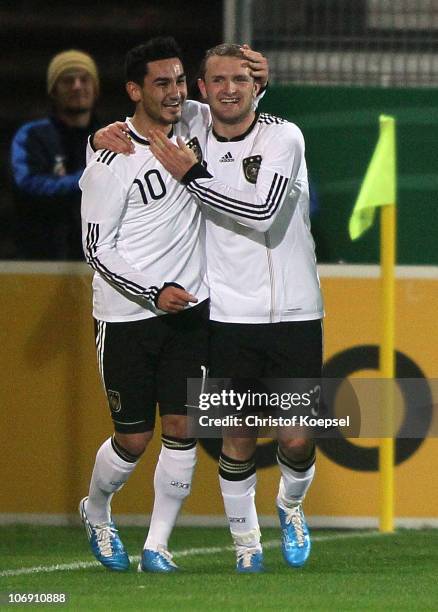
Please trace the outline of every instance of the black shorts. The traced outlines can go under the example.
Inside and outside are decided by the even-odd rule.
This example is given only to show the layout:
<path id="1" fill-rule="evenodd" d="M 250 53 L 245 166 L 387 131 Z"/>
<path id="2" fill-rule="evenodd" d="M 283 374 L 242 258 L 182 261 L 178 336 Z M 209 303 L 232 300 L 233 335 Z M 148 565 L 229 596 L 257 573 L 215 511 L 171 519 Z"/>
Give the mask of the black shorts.
<path id="1" fill-rule="evenodd" d="M 233 391 L 245 398 L 244 403 L 240 408 L 233 407 L 229 402 L 222 404 L 219 410 L 222 415 L 246 415 L 256 413 L 287 418 L 294 416 L 316 416 L 320 414 L 323 407 L 320 400 L 323 352 L 323 337 L 322 320 L 284 322 L 268 324 L 243 324 L 210 322 L 209 365 L 209 393 L 217 393 Z M 238 436 L 250 437 L 259 433 L 257 428 L 238 427 Z M 292 437 L 297 434 L 298 429 L 293 429 Z M 301 429 L 299 435 L 308 435 Z M 292 394 L 295 399 L 291 404 Z"/>
<path id="2" fill-rule="evenodd" d="M 186 414 L 187 378 L 200 378 L 202 374 L 201 367 L 207 364 L 208 338 L 208 299 L 200 304 L 177 314 L 171 314 L 130 322 L 111 322 L 95 321 L 96 344 L 99 368 L 106 392 L 115 430 L 121 433 L 136 433 L 154 430 L 156 407 L 158 403 L 161 416 L 169 414 Z"/>
<path id="3" fill-rule="evenodd" d="M 263 324 L 250 324 L 210 322 L 209 376 L 213 378 L 292 378 L 303 379 L 308 378 L 317 379 L 321 377 L 323 347 L 322 320 L 311 320 Z"/>

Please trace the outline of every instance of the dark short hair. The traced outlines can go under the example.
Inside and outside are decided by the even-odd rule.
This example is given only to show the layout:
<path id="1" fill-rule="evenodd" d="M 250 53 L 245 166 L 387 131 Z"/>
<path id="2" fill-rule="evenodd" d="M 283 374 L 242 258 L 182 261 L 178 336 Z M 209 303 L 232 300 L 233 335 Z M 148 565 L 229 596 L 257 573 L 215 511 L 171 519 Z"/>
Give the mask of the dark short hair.
<path id="1" fill-rule="evenodd" d="M 207 50 L 202 61 L 200 66 L 199 73 L 200 78 L 204 79 L 206 71 L 206 65 L 209 58 L 214 56 L 227 57 L 231 57 L 244 58 L 244 55 L 241 49 L 241 45 L 232 43 L 223 43 Z"/>
<path id="2" fill-rule="evenodd" d="M 177 57 L 182 63 L 182 55 L 181 50 L 173 37 L 156 37 L 151 39 L 146 43 L 137 46 L 128 51 L 125 60 L 125 82 L 132 81 L 143 86 L 143 81 L 148 72 L 148 62 Z"/>

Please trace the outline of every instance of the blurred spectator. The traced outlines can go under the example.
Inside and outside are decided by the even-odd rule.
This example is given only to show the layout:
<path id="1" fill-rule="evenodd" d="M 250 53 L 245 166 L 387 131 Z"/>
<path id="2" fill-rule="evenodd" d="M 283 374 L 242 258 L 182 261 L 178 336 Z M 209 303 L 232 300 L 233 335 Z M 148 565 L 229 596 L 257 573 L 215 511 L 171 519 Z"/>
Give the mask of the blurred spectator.
<path id="1" fill-rule="evenodd" d="M 77 50 L 68 50 L 55 55 L 48 66 L 47 77 L 47 89 L 52 108 L 48 117 L 24 124 L 14 136 L 11 148 L 12 171 L 17 192 L 16 205 L 16 236 L 17 256 L 22 259 L 41 260 L 78 260 L 83 258 L 81 241 L 80 192 L 78 181 L 85 167 L 86 145 L 88 135 L 100 126 L 93 112 L 99 89 L 99 79 L 96 64 L 88 54 Z"/>

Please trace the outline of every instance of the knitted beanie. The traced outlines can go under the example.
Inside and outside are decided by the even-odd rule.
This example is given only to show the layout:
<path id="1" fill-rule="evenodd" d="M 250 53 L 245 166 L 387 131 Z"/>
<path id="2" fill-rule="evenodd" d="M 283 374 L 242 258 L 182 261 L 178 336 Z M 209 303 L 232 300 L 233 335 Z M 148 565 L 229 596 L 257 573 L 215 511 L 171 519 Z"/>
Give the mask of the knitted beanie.
<path id="1" fill-rule="evenodd" d="M 96 94 L 99 94 L 99 78 L 97 68 L 95 63 L 91 56 L 84 52 L 74 49 L 62 52 L 54 56 L 50 62 L 47 72 L 47 88 L 49 95 L 51 94 L 55 85 L 56 81 L 64 71 L 75 69 L 79 69 L 87 71 L 93 79 L 95 87 Z"/>

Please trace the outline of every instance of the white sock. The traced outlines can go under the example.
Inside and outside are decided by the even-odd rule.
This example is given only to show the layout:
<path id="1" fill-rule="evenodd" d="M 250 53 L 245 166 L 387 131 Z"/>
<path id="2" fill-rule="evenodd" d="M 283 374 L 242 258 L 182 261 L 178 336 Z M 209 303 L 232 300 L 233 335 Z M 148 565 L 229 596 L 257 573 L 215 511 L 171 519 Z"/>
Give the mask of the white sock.
<path id="1" fill-rule="evenodd" d="M 155 493 L 154 504 L 147 538 L 144 545 L 144 549 L 157 550 L 161 547 L 167 549 L 169 537 L 176 522 L 178 514 L 185 499 L 190 493 L 193 474 L 196 462 L 196 445 L 189 449 L 185 450 L 170 449 L 163 445 L 159 457 L 154 476 L 154 489 Z"/>
<path id="2" fill-rule="evenodd" d="M 219 480 L 226 514 L 229 522 L 231 534 L 236 545 L 241 546 L 253 547 L 261 549 L 260 540 L 260 532 L 255 502 L 256 474 L 254 473 L 244 480 L 231 481 L 219 476 Z"/>
<path id="3" fill-rule="evenodd" d="M 123 486 L 136 466 L 138 462 L 133 463 L 123 460 L 114 450 L 112 446 L 111 437 L 102 444 L 97 453 L 90 484 L 89 495 L 86 505 L 86 512 L 89 520 L 92 525 L 110 522 L 111 518 L 111 509 L 110 504 L 114 493 L 120 490 Z"/>
<path id="4" fill-rule="evenodd" d="M 296 471 L 279 461 L 278 463 L 281 471 L 281 475 L 277 500 L 277 504 L 283 508 L 289 508 L 298 505 L 303 501 L 308 489 L 312 482 L 315 471 L 315 463 L 307 471 Z"/>

